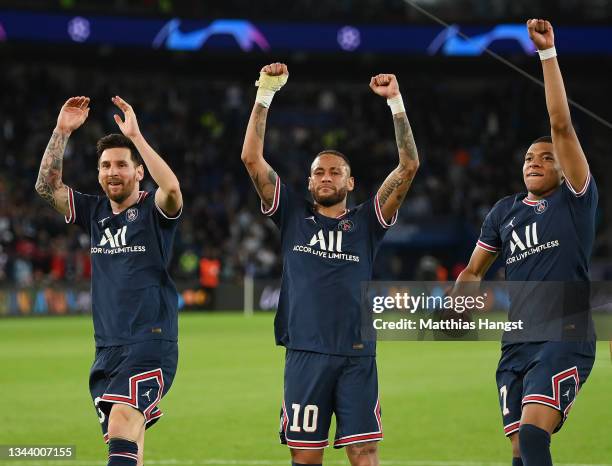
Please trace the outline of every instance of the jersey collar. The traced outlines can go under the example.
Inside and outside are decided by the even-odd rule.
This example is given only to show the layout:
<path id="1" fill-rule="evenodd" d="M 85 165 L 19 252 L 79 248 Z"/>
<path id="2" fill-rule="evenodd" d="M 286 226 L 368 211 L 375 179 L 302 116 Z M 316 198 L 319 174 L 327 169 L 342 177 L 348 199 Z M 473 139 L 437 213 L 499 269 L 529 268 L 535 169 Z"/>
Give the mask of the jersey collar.
<path id="1" fill-rule="evenodd" d="M 541 200 L 531 200 L 526 197 L 525 197 L 522 202 L 527 205 L 530 206 L 534 206 L 541 202 Z"/>

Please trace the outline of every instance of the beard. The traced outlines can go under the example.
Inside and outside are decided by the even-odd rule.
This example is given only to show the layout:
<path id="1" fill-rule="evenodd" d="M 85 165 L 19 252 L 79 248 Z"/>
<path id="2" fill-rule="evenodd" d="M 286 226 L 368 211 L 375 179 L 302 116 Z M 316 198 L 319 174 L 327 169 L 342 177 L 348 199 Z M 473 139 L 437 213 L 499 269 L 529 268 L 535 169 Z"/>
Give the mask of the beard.
<path id="1" fill-rule="evenodd" d="M 127 182 L 123 182 L 119 191 L 112 192 L 109 185 L 105 184 L 102 188 L 109 199 L 119 204 L 125 201 L 132 193 L 134 189 L 135 183 L 132 179 L 126 183 Z"/>
<path id="2" fill-rule="evenodd" d="M 332 192 L 331 194 L 323 196 L 319 194 L 317 190 L 311 190 L 312 197 L 316 203 L 324 207 L 330 207 L 338 204 L 342 202 L 346 199 L 348 191 L 346 187 L 344 187 L 339 189 Z"/>

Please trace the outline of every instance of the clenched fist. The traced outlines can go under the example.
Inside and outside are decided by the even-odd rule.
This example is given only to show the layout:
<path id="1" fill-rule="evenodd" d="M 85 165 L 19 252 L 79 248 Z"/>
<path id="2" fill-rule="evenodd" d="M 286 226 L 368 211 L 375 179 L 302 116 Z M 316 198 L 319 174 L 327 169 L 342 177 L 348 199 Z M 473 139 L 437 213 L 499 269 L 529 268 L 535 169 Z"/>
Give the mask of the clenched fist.
<path id="1" fill-rule="evenodd" d="M 372 77 L 369 85 L 372 90 L 377 94 L 388 99 L 395 97 L 400 94 L 399 86 L 395 75 L 391 74 L 379 74 L 373 77 Z"/>
<path id="2" fill-rule="evenodd" d="M 540 19 L 529 19 L 526 24 L 530 38 L 538 50 L 545 50 L 554 47 L 554 35 L 552 26 L 549 21 Z"/>
<path id="3" fill-rule="evenodd" d="M 288 70 L 287 66 L 283 63 L 280 63 L 276 62 L 278 63 L 274 63 L 264 66 L 261 70 L 261 72 L 265 73 L 271 76 L 278 76 L 283 74 L 288 75 Z"/>

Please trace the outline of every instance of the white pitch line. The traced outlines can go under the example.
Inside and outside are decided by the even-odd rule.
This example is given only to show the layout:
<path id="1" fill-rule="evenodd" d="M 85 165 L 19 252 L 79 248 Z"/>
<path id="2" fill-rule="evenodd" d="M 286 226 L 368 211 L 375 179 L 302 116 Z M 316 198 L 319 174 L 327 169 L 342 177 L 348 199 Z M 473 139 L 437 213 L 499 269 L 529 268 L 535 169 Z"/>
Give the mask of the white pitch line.
<path id="1" fill-rule="evenodd" d="M 190 460 L 168 459 L 166 460 L 150 460 L 146 461 L 146 466 L 259 466 L 266 466 L 287 465 L 289 460 L 244 460 L 222 459 Z M 380 464 L 386 466 L 507 466 L 507 462 L 503 463 L 495 463 L 479 461 L 447 461 L 425 460 L 381 460 Z M 44 460 L 30 461 L 21 459 L 17 462 L 13 461 L 0 460 L 0 464 L 5 464 L 13 466 L 106 466 L 106 461 L 88 460 Z M 557 463 L 557 466 L 612 466 L 612 464 Z M 324 464 L 347 465 L 347 460 L 329 460 Z"/>

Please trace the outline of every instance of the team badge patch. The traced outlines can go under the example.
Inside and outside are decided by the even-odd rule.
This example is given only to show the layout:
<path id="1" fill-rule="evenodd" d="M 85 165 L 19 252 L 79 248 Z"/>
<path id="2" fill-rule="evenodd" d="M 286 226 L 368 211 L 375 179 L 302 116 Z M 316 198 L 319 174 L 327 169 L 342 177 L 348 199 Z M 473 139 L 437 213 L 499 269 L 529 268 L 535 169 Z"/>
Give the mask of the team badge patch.
<path id="1" fill-rule="evenodd" d="M 547 210 L 548 204 L 547 200 L 543 199 L 542 198 L 534 207 L 535 213 L 537 214 L 541 214 L 543 213 Z"/>
<path id="2" fill-rule="evenodd" d="M 338 230 L 340 230 L 344 232 L 349 232 L 353 230 L 354 226 L 353 222 L 351 220 L 345 219 L 338 223 Z"/>
<path id="3" fill-rule="evenodd" d="M 138 209 L 136 208 L 129 208 L 126 213 L 126 217 L 129 222 L 133 222 L 138 216 Z"/>

